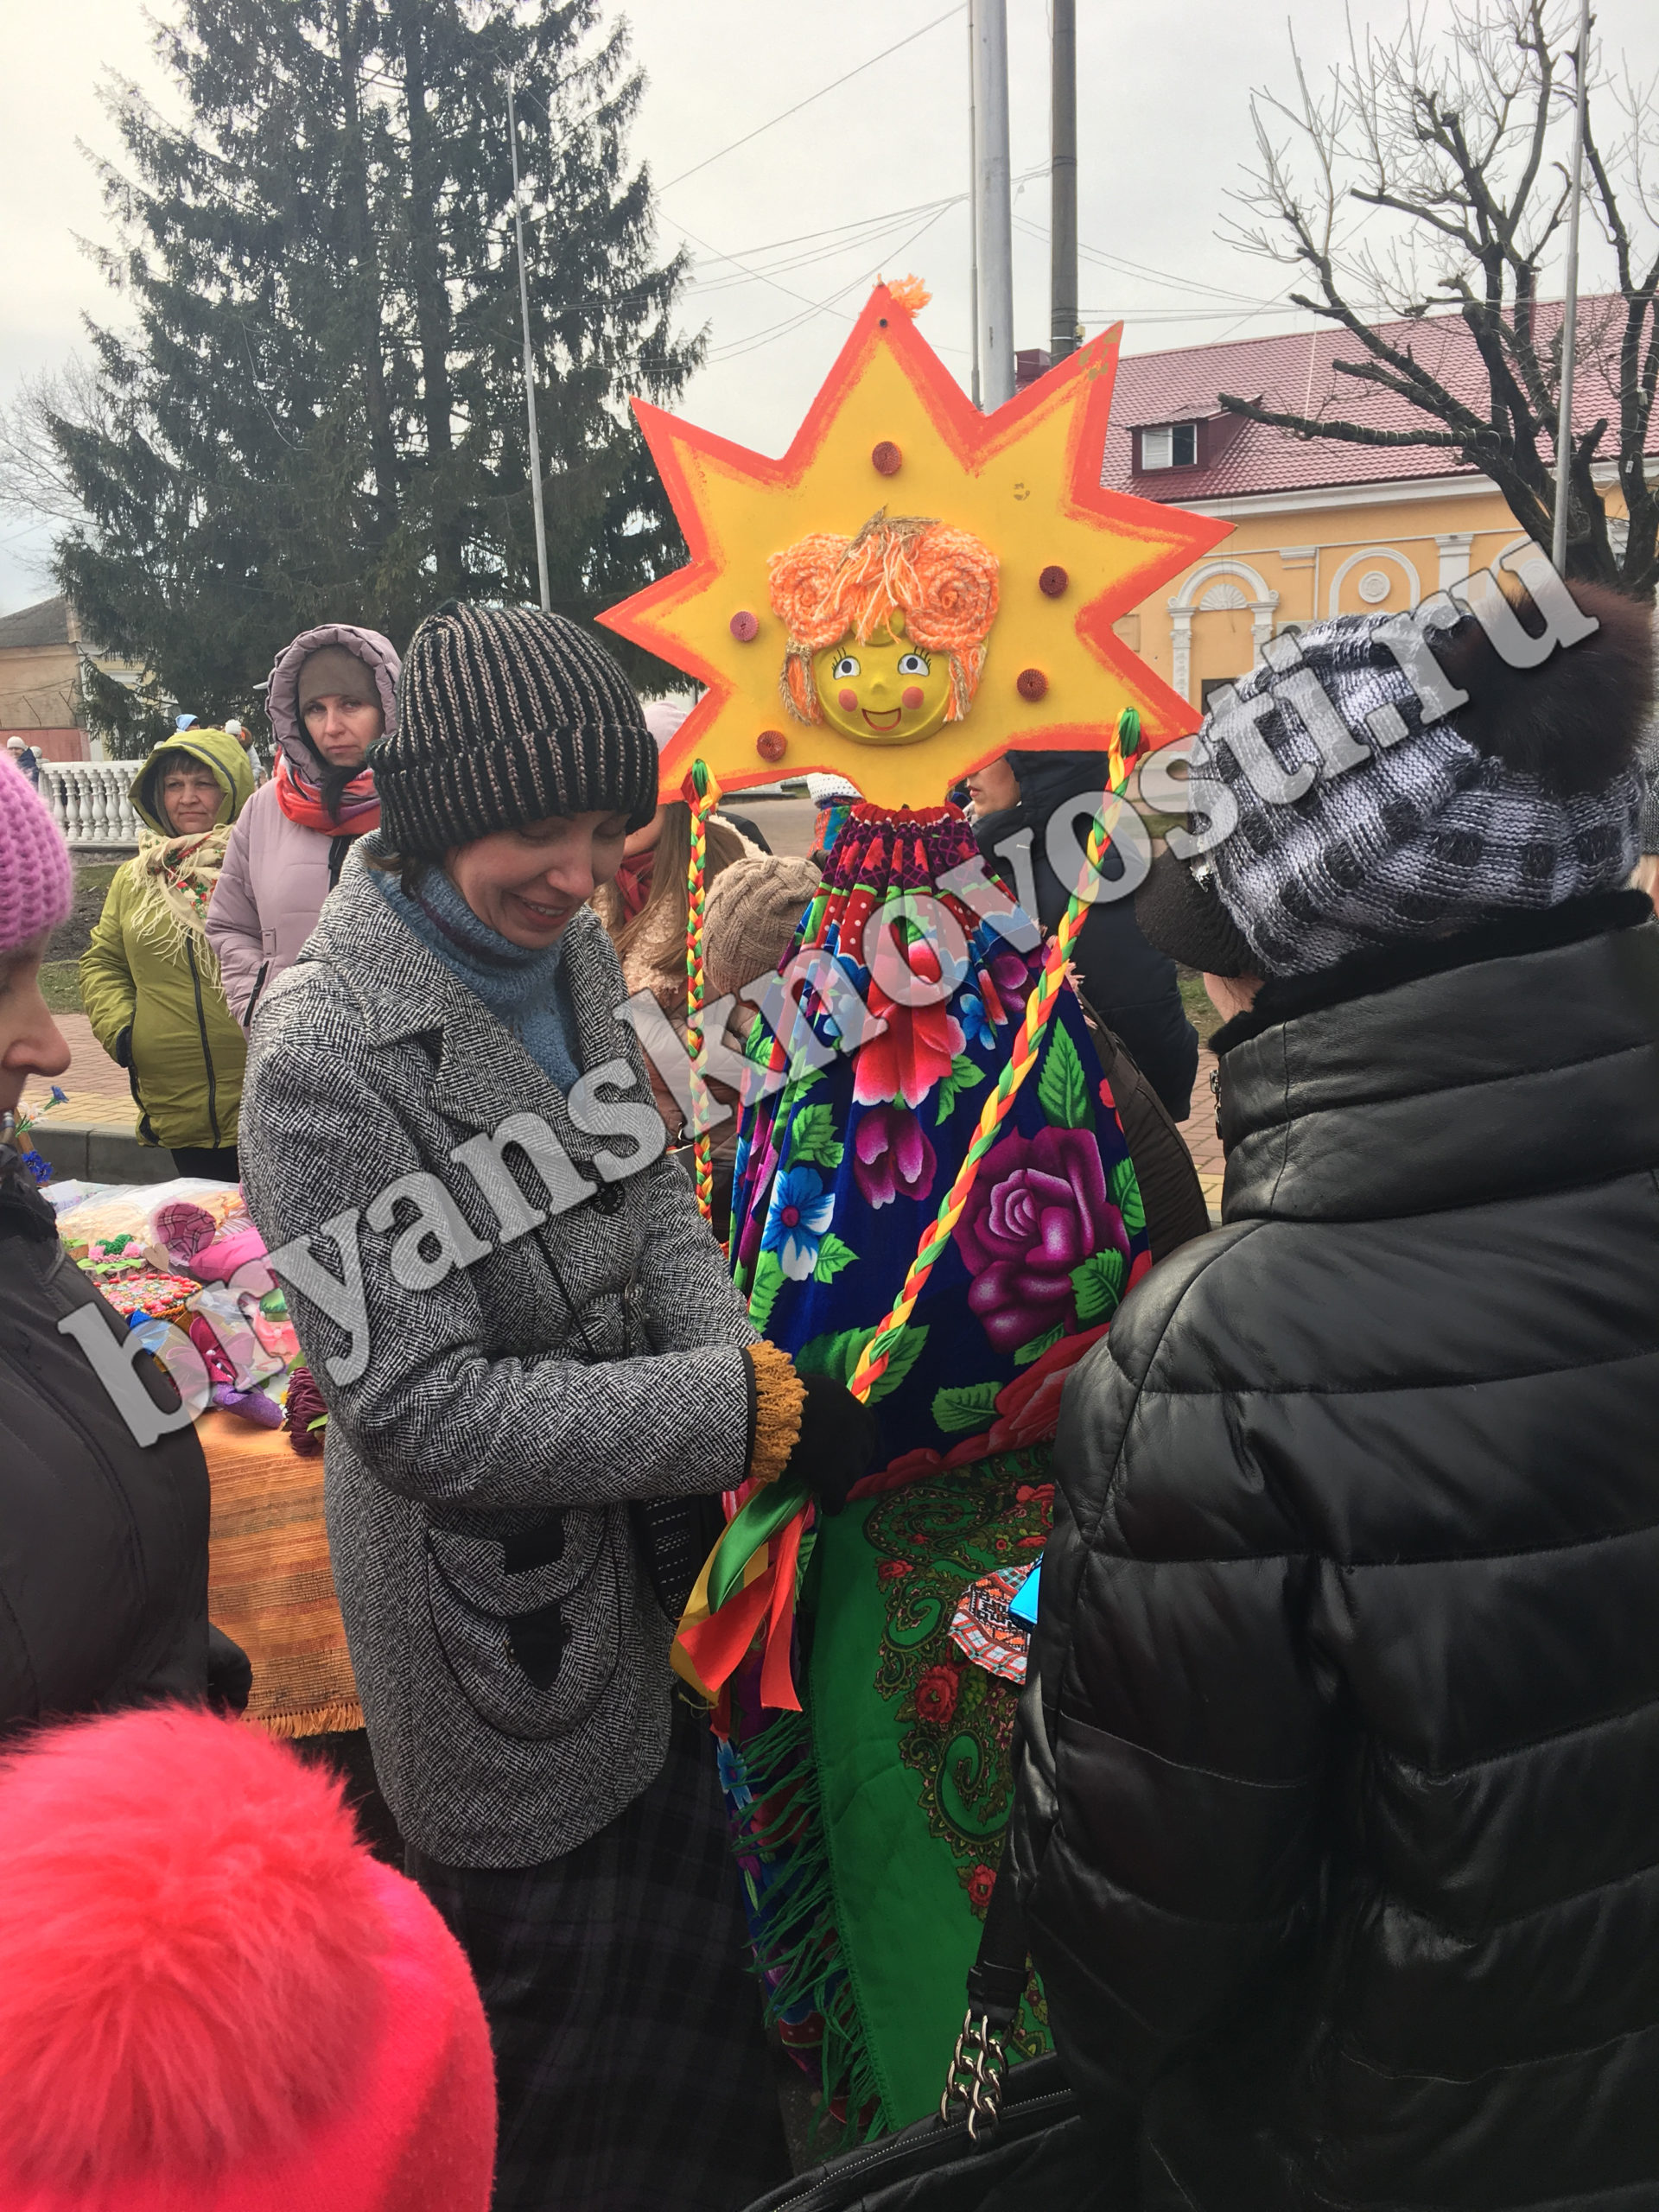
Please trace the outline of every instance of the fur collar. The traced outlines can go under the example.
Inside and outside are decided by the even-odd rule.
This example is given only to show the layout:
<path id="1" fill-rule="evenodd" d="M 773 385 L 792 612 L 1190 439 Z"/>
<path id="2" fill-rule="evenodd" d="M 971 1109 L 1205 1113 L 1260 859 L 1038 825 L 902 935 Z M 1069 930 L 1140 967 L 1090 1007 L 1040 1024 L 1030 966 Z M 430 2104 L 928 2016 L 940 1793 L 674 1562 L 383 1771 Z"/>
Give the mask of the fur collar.
<path id="1" fill-rule="evenodd" d="M 1642 892 L 1622 890 L 1586 897 L 1540 912 L 1507 913 L 1446 938 L 1409 941 L 1359 951 L 1313 975 L 1266 980 L 1251 1007 L 1226 1023 L 1211 1038 L 1211 1049 L 1219 1056 L 1271 1027 L 1312 1011 L 1394 988 L 1402 984 L 1475 963 L 1516 957 L 1581 941 L 1614 930 L 1637 927 L 1654 918 L 1654 906 Z"/>

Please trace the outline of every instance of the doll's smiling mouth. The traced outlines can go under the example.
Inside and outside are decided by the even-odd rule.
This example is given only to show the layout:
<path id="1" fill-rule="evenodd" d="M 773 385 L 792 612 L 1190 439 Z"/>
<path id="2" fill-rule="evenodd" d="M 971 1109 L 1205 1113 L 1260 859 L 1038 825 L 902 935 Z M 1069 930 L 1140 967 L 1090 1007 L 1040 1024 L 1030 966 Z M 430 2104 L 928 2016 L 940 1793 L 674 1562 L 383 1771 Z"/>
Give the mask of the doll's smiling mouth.
<path id="1" fill-rule="evenodd" d="M 896 728 L 902 718 L 904 709 L 900 707 L 881 712 L 862 709 L 863 718 L 872 730 L 883 733 L 890 731 Z"/>

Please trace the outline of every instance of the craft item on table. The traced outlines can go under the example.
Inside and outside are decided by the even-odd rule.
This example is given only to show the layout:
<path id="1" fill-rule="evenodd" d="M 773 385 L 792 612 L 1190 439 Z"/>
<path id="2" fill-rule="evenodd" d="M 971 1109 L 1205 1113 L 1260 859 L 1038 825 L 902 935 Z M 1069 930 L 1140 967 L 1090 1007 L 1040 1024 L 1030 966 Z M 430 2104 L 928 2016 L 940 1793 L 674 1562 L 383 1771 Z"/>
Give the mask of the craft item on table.
<path id="1" fill-rule="evenodd" d="M 173 1322 L 140 1306 L 129 1315 L 129 1338 L 136 1338 L 142 1349 L 156 1358 L 172 1381 L 194 1417 L 199 1417 L 209 1403 L 213 1384 L 204 1357 L 186 1332 Z"/>
<path id="2" fill-rule="evenodd" d="M 267 1427 L 280 1427 L 284 1418 L 283 1408 L 256 1383 L 243 1381 L 213 1325 L 202 1313 L 195 1313 L 190 1318 L 187 1334 L 201 1357 L 210 1379 L 210 1402 L 219 1409 Z"/>
<path id="3" fill-rule="evenodd" d="M 299 1357 L 298 1339 L 288 1312 L 284 1294 L 278 1287 L 260 1296 L 251 1291 L 238 1291 L 238 1303 L 264 1351 L 284 1367 L 290 1365 Z"/>
<path id="4" fill-rule="evenodd" d="M 1094 340 L 994 414 L 981 416 L 913 327 L 925 295 L 908 286 L 876 289 L 785 455 L 773 461 L 636 402 L 636 411 L 690 551 L 688 563 L 601 619 L 705 687 L 660 758 L 664 798 L 812 772 L 846 777 L 864 798 L 847 813 L 779 979 L 757 978 L 734 1192 L 732 1261 L 755 1325 L 797 1361 L 867 1394 L 883 1437 L 876 1469 L 843 1512 L 820 1524 L 802 1493 L 740 1489 L 680 1628 L 676 1669 L 714 1699 L 759 1962 L 798 2056 L 815 2032 L 825 2104 L 865 2133 L 905 2123 L 937 2101 L 1007 1814 L 1014 1684 L 961 1656 L 950 1629 L 969 1586 L 1025 1565 L 1047 1534 L 1047 1458 L 1065 1377 L 1150 1262 L 1143 1205 L 1116 1109 L 1065 968 L 1110 837 L 1121 896 L 1145 873 L 1146 833 L 1121 791 L 1132 756 L 1190 732 L 1193 712 L 1116 633 L 1115 624 L 1195 562 L 1229 526 L 1099 485 L 1119 333 Z M 1097 750 L 1103 804 L 1078 891 L 1053 946 L 988 876 L 961 810 L 937 802 L 969 772 L 1014 750 Z"/>
<path id="5" fill-rule="evenodd" d="M 327 1405 L 308 1368 L 301 1363 L 291 1370 L 287 1390 L 284 1423 L 293 1450 L 302 1457 L 317 1457 L 323 1452 L 328 1414 Z"/>
<path id="6" fill-rule="evenodd" d="M 201 1287 L 192 1279 L 146 1271 L 123 1274 L 120 1278 L 99 1282 L 102 1295 L 118 1313 L 130 1318 L 143 1312 L 168 1323 L 187 1313 L 189 1300 Z"/>
<path id="7" fill-rule="evenodd" d="M 266 1249 L 262 1235 L 246 1215 L 238 1185 L 220 1185 L 203 1198 L 172 1198 L 151 1209 L 147 1221 L 147 1243 L 155 1264 L 192 1274 L 200 1281 L 227 1282 L 248 1262 L 264 1262 Z M 275 1282 L 267 1268 L 257 1267 L 238 1288 L 245 1287 L 264 1293 Z"/>
<path id="8" fill-rule="evenodd" d="M 1013 1604 L 1033 1570 L 1024 1566 L 995 1569 L 965 1589 L 950 1623 L 950 1641 L 970 1662 L 1001 1680 L 1022 1687 L 1026 1677 L 1029 1637 L 1027 1627 L 1012 1615 Z"/>
<path id="9" fill-rule="evenodd" d="M 111 1185 L 85 1179 L 55 1178 L 44 1193 L 61 1224 L 65 1217 L 73 1210 L 107 1193 Z"/>
<path id="10" fill-rule="evenodd" d="M 251 1222 L 240 1226 L 229 1223 L 199 1256 L 193 1270 L 204 1282 L 228 1284 L 237 1290 L 263 1295 L 276 1287 L 276 1280 L 267 1263 L 267 1248 L 262 1234 Z"/>
<path id="11" fill-rule="evenodd" d="M 84 1205 L 73 1208 L 60 1223 L 60 1236 L 73 1255 L 79 1259 L 95 1246 L 124 1237 L 145 1247 L 152 1236 L 155 1217 L 176 1202 L 189 1202 L 207 1211 L 218 1226 L 232 1212 L 244 1212 L 238 1185 L 198 1178 L 176 1178 L 159 1185 L 110 1185 Z M 158 1248 L 149 1261 L 161 1272 L 185 1274 L 185 1265 Z"/>
<path id="12" fill-rule="evenodd" d="M 222 1283 L 199 1287 L 188 1303 L 192 1314 L 200 1319 L 211 1331 L 234 1371 L 234 1379 L 238 1388 L 250 1389 L 283 1371 L 285 1362 L 264 1351 L 243 1310 L 239 1295 Z"/>

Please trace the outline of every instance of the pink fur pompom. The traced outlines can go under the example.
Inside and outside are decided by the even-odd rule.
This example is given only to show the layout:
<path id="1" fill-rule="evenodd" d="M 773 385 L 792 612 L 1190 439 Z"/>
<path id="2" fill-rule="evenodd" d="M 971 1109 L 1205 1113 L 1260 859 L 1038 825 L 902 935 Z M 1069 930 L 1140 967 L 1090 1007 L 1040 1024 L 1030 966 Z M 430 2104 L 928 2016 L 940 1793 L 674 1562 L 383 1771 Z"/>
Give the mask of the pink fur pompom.
<path id="1" fill-rule="evenodd" d="M 353 2092 L 384 2003 L 378 1961 L 390 1942 L 374 1878 L 337 1782 L 257 1732 L 200 1712 L 175 1707 L 72 1724 L 40 1733 L 0 1765 L 0 2202 L 11 2184 L 104 2203 L 130 2177 L 175 2176 L 181 2195 L 245 2158 L 271 2159 Z"/>

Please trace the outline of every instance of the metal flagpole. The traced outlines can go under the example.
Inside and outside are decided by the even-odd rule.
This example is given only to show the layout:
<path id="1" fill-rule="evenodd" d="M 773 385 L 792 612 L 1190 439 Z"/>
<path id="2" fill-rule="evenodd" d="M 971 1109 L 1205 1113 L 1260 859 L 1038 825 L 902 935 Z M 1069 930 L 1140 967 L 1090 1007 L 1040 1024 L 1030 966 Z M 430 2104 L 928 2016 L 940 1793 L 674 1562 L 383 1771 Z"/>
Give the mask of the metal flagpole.
<path id="1" fill-rule="evenodd" d="M 1077 348 L 1077 189 L 1075 0 L 1052 0 L 1051 168 L 1051 362 L 1058 362 Z"/>
<path id="2" fill-rule="evenodd" d="M 978 61 L 975 0 L 968 0 L 967 11 L 969 41 L 969 105 L 970 168 L 969 214 L 970 223 L 970 263 L 969 276 L 971 344 L 971 400 L 976 409 L 982 405 L 979 323 L 979 149 L 977 113 L 977 80 Z"/>
<path id="3" fill-rule="evenodd" d="M 541 467 L 525 261 L 512 73 L 507 73 L 507 116 L 512 160 L 514 225 L 516 232 L 524 350 L 524 367 L 528 418 L 529 458 L 537 550 L 540 607 L 543 612 L 550 611 L 550 601 Z"/>
<path id="4" fill-rule="evenodd" d="M 1015 378 L 1012 326 L 1013 305 L 1011 198 L 1006 0 L 976 0 L 979 139 L 976 184 L 979 198 L 979 242 L 982 262 L 979 293 L 983 404 L 989 412 L 1014 397 Z"/>
<path id="5" fill-rule="evenodd" d="M 1573 404 L 1575 364 L 1579 249 L 1590 0 L 1580 0 L 1576 66 L 1577 78 L 1563 318 L 1560 400 L 1556 431 L 1555 505 L 1552 550 L 1553 563 L 1558 574 L 1565 575 L 1573 443 Z"/>

